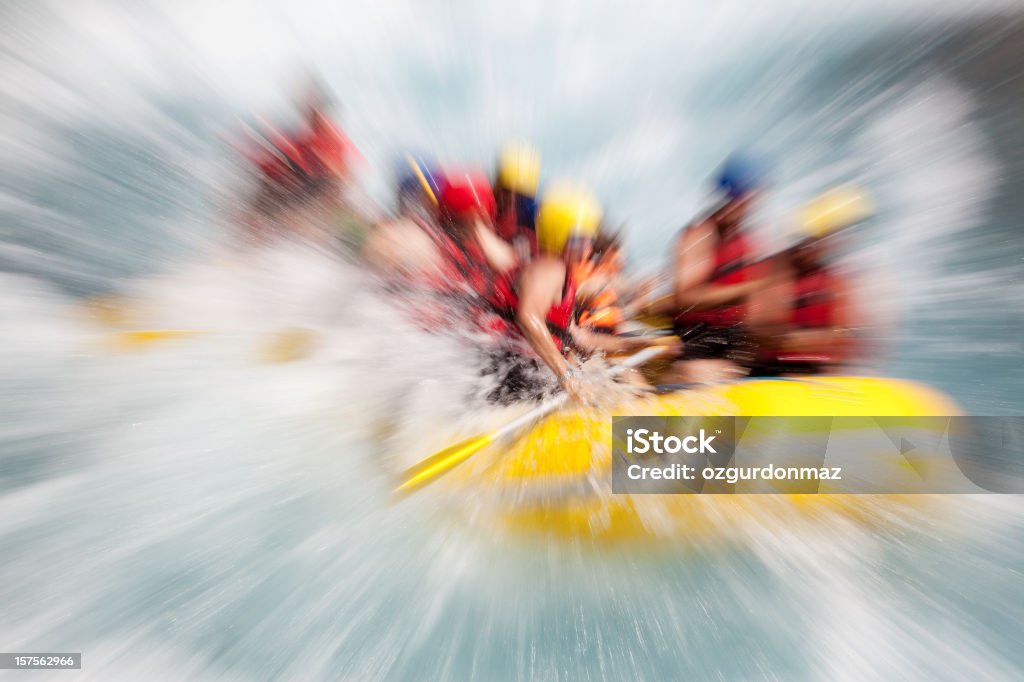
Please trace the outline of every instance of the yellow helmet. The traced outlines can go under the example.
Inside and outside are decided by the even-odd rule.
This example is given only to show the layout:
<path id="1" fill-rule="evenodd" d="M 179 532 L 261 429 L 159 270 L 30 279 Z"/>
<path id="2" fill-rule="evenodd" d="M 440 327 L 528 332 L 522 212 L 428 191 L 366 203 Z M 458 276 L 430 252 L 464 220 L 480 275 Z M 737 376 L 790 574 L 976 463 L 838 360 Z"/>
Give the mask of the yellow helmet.
<path id="1" fill-rule="evenodd" d="M 867 192 L 861 188 L 854 186 L 841 186 L 833 189 L 821 195 L 807 204 L 801 212 L 799 227 L 801 234 L 804 238 L 820 238 L 865 219 L 873 213 L 873 204 Z"/>
<path id="2" fill-rule="evenodd" d="M 536 235 L 539 248 L 550 253 L 559 254 L 563 251 L 570 236 L 584 236 L 593 238 L 597 234 L 602 216 L 601 207 L 588 189 L 579 185 L 561 182 L 551 185 L 544 191 L 536 219 Z"/>
<path id="3" fill-rule="evenodd" d="M 535 196 L 538 188 L 541 168 L 541 161 L 539 152 L 530 145 L 523 143 L 509 143 L 503 148 L 499 157 L 497 184 L 504 188 L 525 196 Z"/>

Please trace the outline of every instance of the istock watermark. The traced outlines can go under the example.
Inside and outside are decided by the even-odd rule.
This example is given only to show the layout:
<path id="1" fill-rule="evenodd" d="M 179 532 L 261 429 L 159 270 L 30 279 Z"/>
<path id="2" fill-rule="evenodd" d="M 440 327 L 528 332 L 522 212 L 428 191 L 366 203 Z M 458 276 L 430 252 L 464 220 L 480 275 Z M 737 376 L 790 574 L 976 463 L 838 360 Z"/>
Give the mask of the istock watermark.
<path id="1" fill-rule="evenodd" d="M 699 436 L 685 436 L 681 438 L 674 435 L 664 436 L 656 431 L 652 431 L 648 429 L 626 429 L 628 454 L 645 454 L 652 452 L 659 454 L 675 454 L 681 452 L 692 454 L 718 454 L 712 445 L 715 435 L 707 436 L 704 429 L 700 429 Z"/>
<path id="2" fill-rule="evenodd" d="M 811 494 L 834 493 L 1024 493 L 1024 417 L 765 417 L 644 416 L 613 418 L 613 491 L 617 493 L 713 493 L 788 493 Z"/>

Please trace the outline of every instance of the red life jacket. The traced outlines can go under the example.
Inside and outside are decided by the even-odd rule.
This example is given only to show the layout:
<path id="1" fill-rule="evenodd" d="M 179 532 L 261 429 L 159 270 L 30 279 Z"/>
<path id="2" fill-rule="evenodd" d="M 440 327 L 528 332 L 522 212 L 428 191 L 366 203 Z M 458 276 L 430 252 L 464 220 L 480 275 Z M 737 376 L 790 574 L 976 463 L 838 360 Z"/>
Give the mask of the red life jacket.
<path id="1" fill-rule="evenodd" d="M 538 252 L 535 227 L 536 207 L 534 199 L 503 190 L 507 194 L 502 197 L 495 221 L 495 231 L 504 240 L 515 247 L 518 253 L 526 260 L 536 256 Z"/>
<path id="2" fill-rule="evenodd" d="M 310 131 L 297 139 L 296 144 L 303 156 L 308 173 L 313 176 L 322 177 L 337 176 L 342 174 L 351 161 L 351 157 L 355 155 L 353 146 L 347 137 L 340 129 L 327 119 L 323 119 L 318 127 Z"/>
<path id="3" fill-rule="evenodd" d="M 268 128 L 264 134 L 264 138 L 273 148 L 272 154 L 279 164 L 290 170 L 292 175 L 298 177 L 310 175 L 314 168 L 304 140 L 300 138 L 290 137 L 273 128 Z"/>
<path id="4" fill-rule="evenodd" d="M 799 329 L 817 329 L 834 326 L 835 319 L 834 281 L 826 269 L 822 268 L 801 275 L 796 281 L 794 306 L 790 318 L 790 323 Z M 828 365 L 836 362 L 839 356 L 837 349 L 833 348 L 828 351 L 813 353 L 782 351 L 775 354 L 775 360 L 784 363 L 809 363 L 815 365 Z"/>
<path id="5" fill-rule="evenodd" d="M 509 302 L 515 298 L 512 284 L 514 273 L 497 274 L 490 266 L 482 249 L 474 238 L 464 242 L 455 239 L 442 230 L 431 228 L 420 223 L 435 240 L 444 259 L 442 280 L 436 288 L 439 293 L 462 297 L 470 304 L 471 310 L 478 319 L 484 312 L 509 308 Z"/>
<path id="6" fill-rule="evenodd" d="M 558 303 L 550 307 L 545 317 L 545 321 L 556 347 L 561 351 L 565 350 L 572 344 L 570 329 L 576 317 L 576 284 L 571 272 L 571 269 L 567 268 L 562 290 L 562 297 Z M 522 335 L 516 321 L 516 315 L 519 302 L 518 293 L 513 286 L 505 292 L 501 306 L 496 308 L 497 315 L 509 323 L 508 332 L 520 339 Z M 511 275 L 506 281 L 513 282 L 519 277 L 517 272 Z"/>
<path id="7" fill-rule="evenodd" d="M 832 326 L 834 317 L 834 298 L 831 278 L 826 269 L 819 269 L 799 277 L 796 283 L 795 302 L 791 317 L 791 324 L 801 328 L 816 328 Z"/>
<path id="8" fill-rule="evenodd" d="M 495 221 L 495 231 L 505 241 L 511 243 L 513 239 L 517 236 L 520 230 L 519 222 L 517 212 L 513 204 L 511 210 L 499 211 Z"/>
<path id="9" fill-rule="evenodd" d="M 270 148 L 263 149 L 255 160 L 261 172 L 269 182 L 280 186 L 295 185 L 340 174 L 359 155 L 353 145 L 341 130 L 331 122 L 325 119 L 318 128 L 289 136 L 273 127 L 267 127 L 261 135 Z"/>
<path id="10" fill-rule="evenodd" d="M 559 303 L 549 308 L 545 321 L 558 349 L 563 351 L 571 345 L 570 327 L 573 323 L 576 310 L 575 304 L 576 294 L 576 284 L 571 273 L 571 269 L 567 268 L 566 277 L 563 284 L 563 295 Z"/>
<path id="11" fill-rule="evenodd" d="M 720 240 L 714 256 L 715 264 L 708 282 L 713 285 L 730 285 L 745 282 L 749 276 L 749 265 L 751 250 L 749 242 L 743 233 L 736 233 L 726 238 Z M 742 305 L 727 305 L 709 309 L 684 311 L 676 317 L 677 324 L 685 326 L 701 324 L 717 327 L 729 327 L 737 325 L 743 321 L 744 309 Z"/>
<path id="12" fill-rule="evenodd" d="M 514 284 L 518 279 L 519 267 L 503 274 L 495 273 L 487 261 L 482 249 L 475 240 L 460 242 L 444 232 L 419 223 L 435 240 L 445 258 L 444 285 L 437 290 L 442 294 L 466 296 L 470 303 L 470 312 L 480 329 L 497 340 L 523 339 L 516 320 L 519 299 Z M 576 284 L 568 268 L 561 301 L 550 308 L 546 316 L 548 328 L 557 347 L 561 350 L 570 344 L 570 328 L 575 316 Z"/>
<path id="13" fill-rule="evenodd" d="M 242 151 L 245 155 L 259 170 L 265 181 L 275 187 L 292 188 L 300 184 L 306 172 L 303 156 L 300 149 L 291 141 L 276 131 L 270 130 L 263 136 L 264 144 Z"/>

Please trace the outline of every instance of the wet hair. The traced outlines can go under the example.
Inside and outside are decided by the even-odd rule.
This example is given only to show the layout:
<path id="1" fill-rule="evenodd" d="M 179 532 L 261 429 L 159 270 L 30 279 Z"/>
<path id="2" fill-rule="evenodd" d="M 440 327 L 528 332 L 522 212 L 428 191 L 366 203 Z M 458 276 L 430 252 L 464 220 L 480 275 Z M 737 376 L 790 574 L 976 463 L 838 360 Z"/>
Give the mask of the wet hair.
<path id="1" fill-rule="evenodd" d="M 623 250 L 623 234 L 621 228 L 613 229 L 602 227 L 595 238 L 592 249 L 592 260 L 599 260 L 610 251 Z"/>

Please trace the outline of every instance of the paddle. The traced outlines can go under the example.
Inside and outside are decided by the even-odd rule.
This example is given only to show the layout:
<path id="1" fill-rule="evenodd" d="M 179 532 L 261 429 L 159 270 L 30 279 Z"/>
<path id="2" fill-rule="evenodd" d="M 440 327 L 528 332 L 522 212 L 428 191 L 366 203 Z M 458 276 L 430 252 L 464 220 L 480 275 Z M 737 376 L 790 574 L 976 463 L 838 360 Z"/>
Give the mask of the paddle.
<path id="1" fill-rule="evenodd" d="M 401 477 L 403 481 L 394 491 L 400 494 L 407 494 L 415 491 L 443 475 L 491 443 L 513 433 L 521 427 L 545 416 L 563 405 L 568 399 L 568 395 L 563 392 L 541 403 L 535 408 L 518 417 L 492 433 L 475 436 L 445 448 L 429 456 L 405 471 Z M 610 368 L 613 376 L 643 364 L 665 351 L 666 346 L 652 346 L 638 352 Z"/>
<path id="2" fill-rule="evenodd" d="M 406 154 L 405 159 L 407 163 L 419 182 L 424 192 L 435 206 L 439 204 L 439 199 L 435 194 L 423 170 L 418 162 L 410 154 Z"/>
<path id="3" fill-rule="evenodd" d="M 260 348 L 257 358 L 262 362 L 280 364 L 301 360 L 309 356 L 315 349 L 319 339 L 317 331 L 301 328 L 290 328 L 273 333 Z M 138 351 L 167 341 L 198 336 L 216 334 L 217 332 L 209 330 L 181 329 L 133 329 L 113 331 L 104 337 L 110 348 L 120 351 Z"/>
<path id="4" fill-rule="evenodd" d="M 112 332 L 109 337 L 112 344 L 119 348 L 127 349 L 144 347 L 157 342 L 198 335 L 207 333 L 201 330 L 175 329 L 138 329 Z"/>

